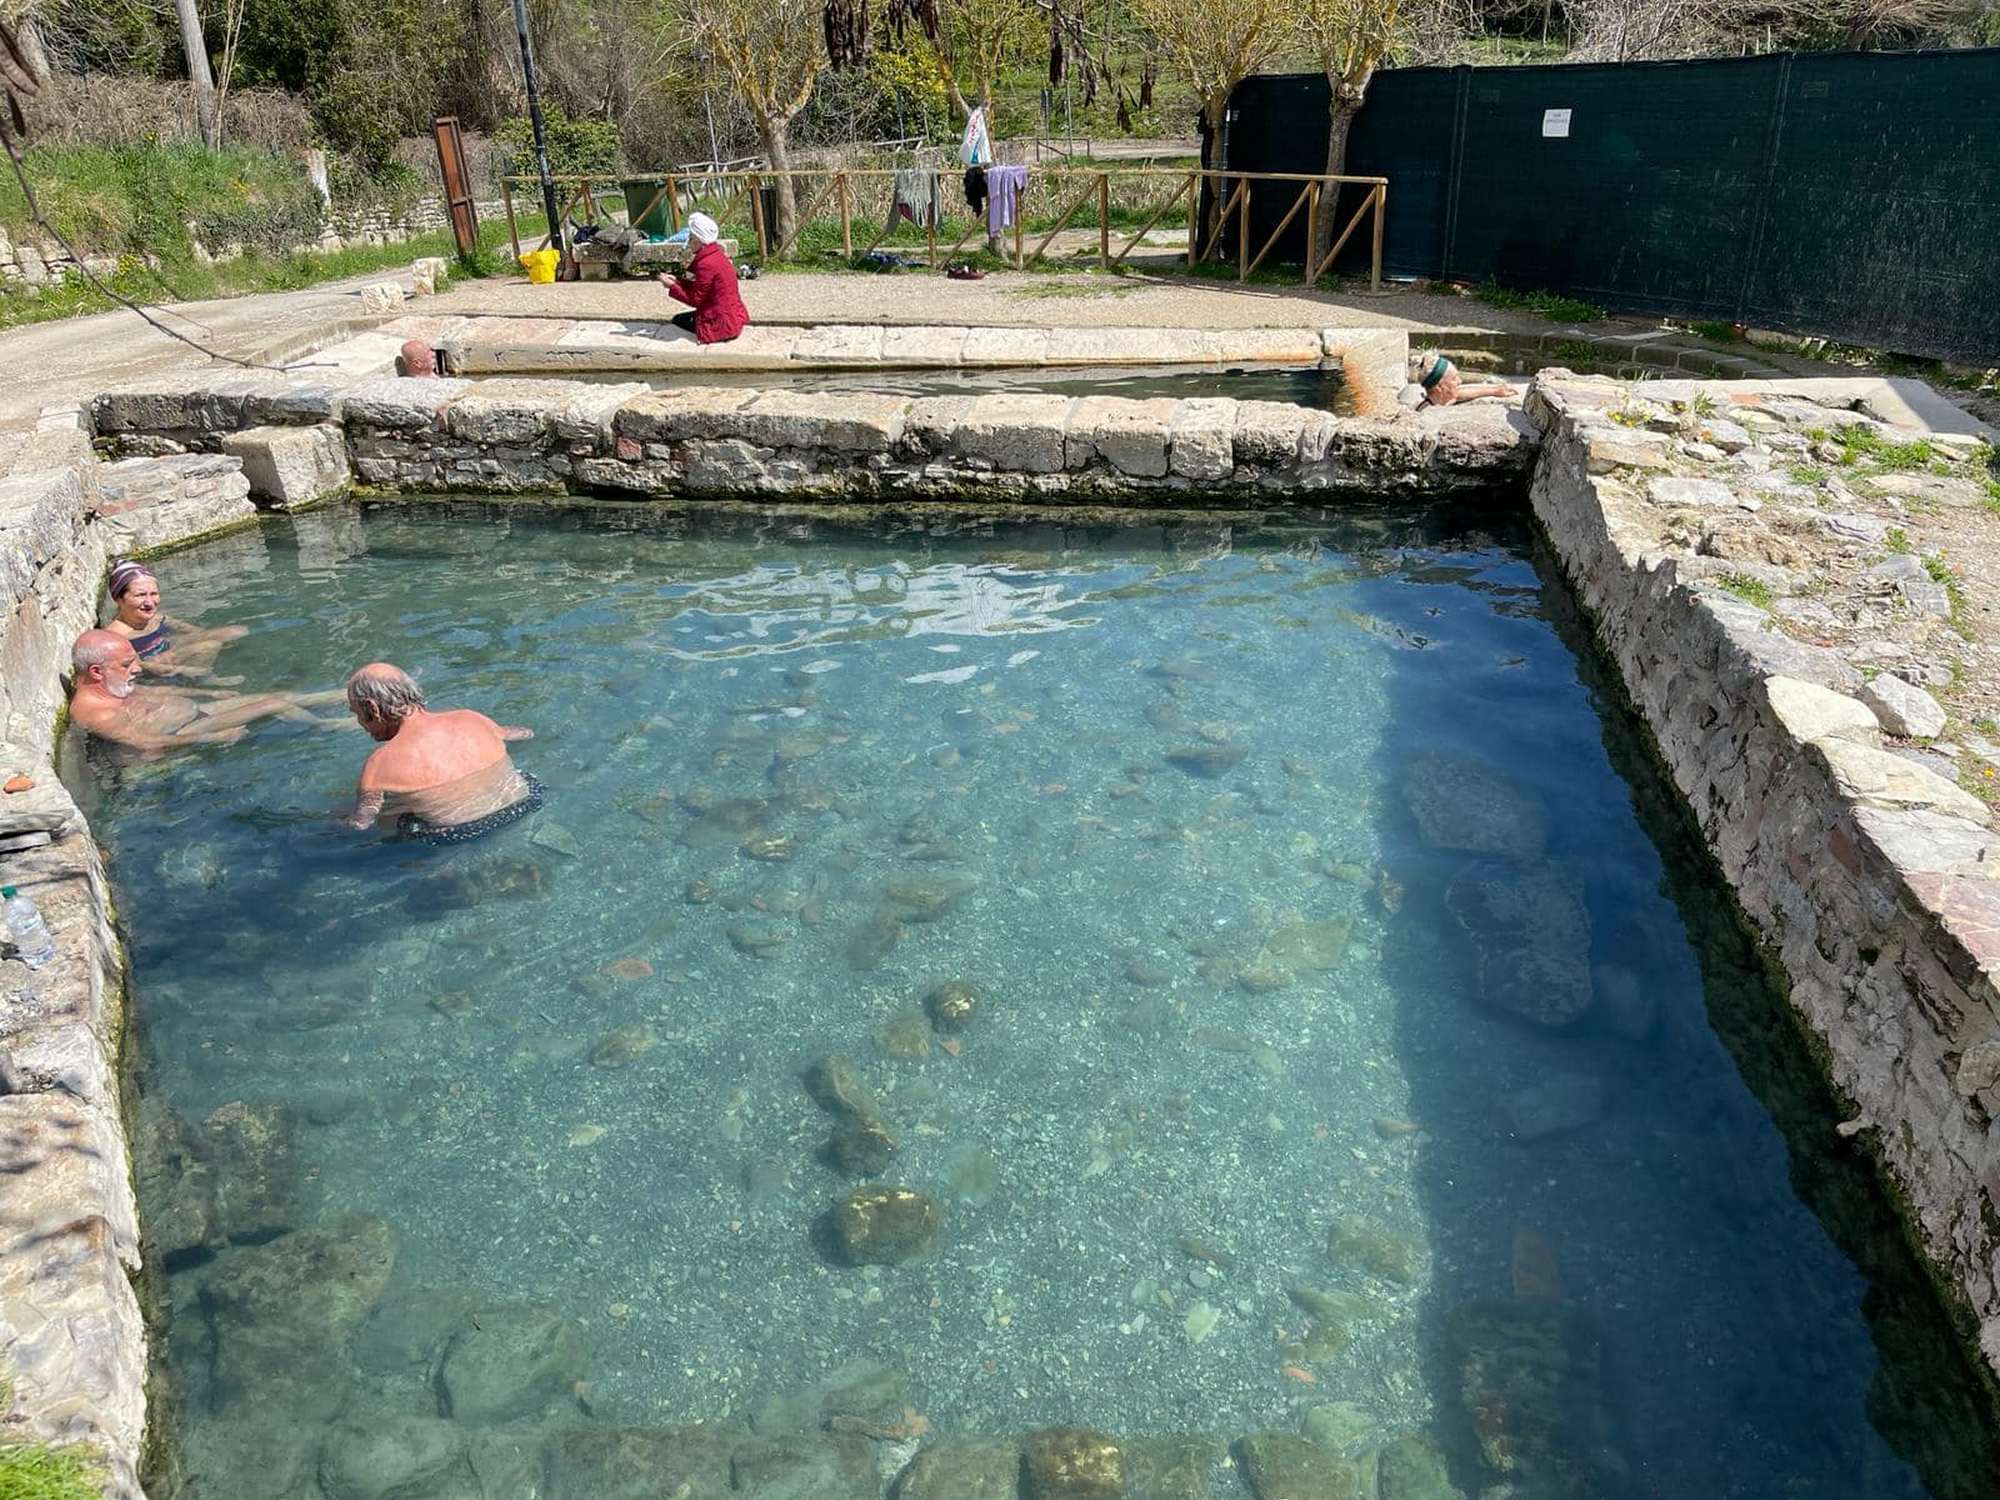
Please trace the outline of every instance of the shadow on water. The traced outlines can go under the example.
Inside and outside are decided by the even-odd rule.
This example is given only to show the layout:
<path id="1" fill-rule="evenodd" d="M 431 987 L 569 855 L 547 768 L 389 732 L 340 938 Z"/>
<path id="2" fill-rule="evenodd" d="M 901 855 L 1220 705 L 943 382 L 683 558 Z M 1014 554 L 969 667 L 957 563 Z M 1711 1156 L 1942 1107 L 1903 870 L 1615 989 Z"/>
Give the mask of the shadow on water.
<path id="1" fill-rule="evenodd" d="M 1521 596 L 1488 607 L 1536 623 L 1573 658 L 1559 683 L 1523 670 L 1514 685 L 1461 665 L 1394 676 L 1398 728 L 1380 750 L 1382 843 L 1407 896 L 1402 914 L 1386 918 L 1383 961 L 1397 981 L 1396 1045 L 1421 1123 L 1415 1184 L 1433 1248 L 1419 1344 L 1444 1446 L 1467 1493 L 1512 1479 L 1519 1494 L 1597 1500 L 1706 1496 L 1989 1497 L 2000 1492 L 2000 1449 L 1988 1385 L 1921 1264 L 1867 1154 L 1834 1133 L 1842 1111 L 1622 689 L 1545 550 L 1526 528 L 1483 521 L 1405 573 L 1413 585 L 1445 565 L 1515 553 Z M 1480 1004 L 1477 961 L 1443 897 L 1453 877 L 1487 856 L 1425 846 L 1401 790 L 1415 752 L 1436 744 L 1538 791 L 1548 810 L 1547 854 L 1588 910 L 1599 1005 L 1581 1024 L 1548 1032 Z M 1583 1074 L 1602 1081 L 1604 1102 L 1582 1127 L 1521 1137 L 1520 1097 Z M 1445 654 L 1490 643 L 1453 619 L 1477 593 L 1446 602 L 1417 587 L 1389 623 L 1414 631 L 1431 615 Z M 1629 969 L 1660 1006 L 1618 1036 L 1602 1014 L 1605 965 Z M 1681 1244 L 1620 1237 L 1634 1195 L 1658 1194 L 1686 1214 Z M 1469 682 L 1454 718 L 1439 707 Z"/>

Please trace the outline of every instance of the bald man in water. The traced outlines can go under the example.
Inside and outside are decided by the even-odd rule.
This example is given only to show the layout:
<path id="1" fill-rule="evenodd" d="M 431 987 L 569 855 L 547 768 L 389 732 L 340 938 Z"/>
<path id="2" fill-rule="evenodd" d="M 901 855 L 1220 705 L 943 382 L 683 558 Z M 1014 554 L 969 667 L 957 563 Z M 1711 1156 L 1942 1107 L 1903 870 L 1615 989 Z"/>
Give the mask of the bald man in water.
<path id="1" fill-rule="evenodd" d="M 74 688 L 70 702 L 70 718 L 97 736 L 154 757 L 169 751 L 207 744 L 230 743 L 241 737 L 247 724 L 261 717 L 282 716 L 326 724 L 303 711 L 312 704 L 338 701 L 339 694 L 249 696 L 219 691 L 138 689 L 144 666 L 130 640 L 109 630 L 94 629 L 81 634 L 73 645 Z"/>
<path id="2" fill-rule="evenodd" d="M 387 811 L 398 815 L 398 831 L 439 841 L 475 836 L 540 804 L 540 786 L 512 766 L 506 743 L 533 738 L 529 727 L 502 726 L 472 709 L 430 711 L 423 691 L 407 673 L 389 663 L 366 664 L 351 675 L 346 686 L 347 703 L 361 727 L 381 745 L 367 760 L 360 777 L 355 809 L 346 821 L 356 828 L 368 828 Z"/>

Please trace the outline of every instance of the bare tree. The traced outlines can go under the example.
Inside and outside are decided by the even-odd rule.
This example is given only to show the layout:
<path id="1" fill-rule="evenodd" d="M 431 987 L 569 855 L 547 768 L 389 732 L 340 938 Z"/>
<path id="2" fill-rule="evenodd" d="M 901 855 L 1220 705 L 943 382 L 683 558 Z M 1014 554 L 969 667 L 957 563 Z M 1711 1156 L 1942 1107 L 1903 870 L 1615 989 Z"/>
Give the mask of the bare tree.
<path id="1" fill-rule="evenodd" d="M 220 116 L 215 86 L 196 0 L 174 0 L 181 34 L 189 78 L 193 91 L 202 139 L 211 150 L 220 146 Z"/>
<path id="2" fill-rule="evenodd" d="M 1348 139 L 1353 121 L 1362 106 L 1375 70 L 1389 57 L 1397 42 L 1401 0 L 1300 0 L 1299 25 L 1307 47 L 1325 73 L 1330 87 L 1330 112 L 1326 170 L 1331 177 L 1345 172 Z M 1330 201 L 1318 221 L 1317 237 L 1310 251 L 1314 268 L 1329 250 L 1335 225 Z"/>
<path id="3" fill-rule="evenodd" d="M 1273 62 L 1293 40 L 1290 0 L 1136 0 L 1130 0 L 1132 12 L 1153 37 L 1164 61 L 1190 86 L 1198 102 L 1205 127 L 1220 142 L 1229 96 L 1239 82 Z M 1220 206 L 1219 195 L 1210 204 L 1208 228 L 1212 231 Z"/>
<path id="4" fill-rule="evenodd" d="M 975 108 L 985 110 L 989 131 L 999 134 L 994 122 L 994 85 L 1005 69 L 1025 60 L 1044 36 L 1045 13 L 1025 0 L 940 0 L 938 35 L 933 46 L 947 94 L 960 119 L 968 119 Z"/>
<path id="5" fill-rule="evenodd" d="M 774 244 L 789 239 L 796 215 L 796 194 L 789 173 L 791 124 L 810 98 L 815 81 L 828 61 L 823 46 L 823 0 L 668 0 L 669 23 L 678 27 L 686 45 L 721 69 L 750 111 L 776 181 L 777 205 Z"/>

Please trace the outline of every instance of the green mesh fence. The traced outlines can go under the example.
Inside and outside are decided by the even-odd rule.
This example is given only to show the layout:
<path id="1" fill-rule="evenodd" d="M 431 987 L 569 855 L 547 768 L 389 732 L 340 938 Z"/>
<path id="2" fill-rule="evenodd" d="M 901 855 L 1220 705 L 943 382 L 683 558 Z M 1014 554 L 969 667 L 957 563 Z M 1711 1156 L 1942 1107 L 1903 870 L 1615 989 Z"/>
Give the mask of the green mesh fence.
<path id="1" fill-rule="evenodd" d="M 1614 307 L 1740 322 L 1938 357 L 1986 361 L 2000 352 L 2000 48 L 1949 52 L 1796 54 L 1665 63 L 1394 70 L 1377 75 L 1350 139 L 1348 172 L 1390 179 L 1384 265 L 1390 275 L 1442 277 L 1564 292 Z M 1228 167 L 1270 173 L 1323 169 L 1328 86 L 1317 74 L 1248 79 L 1231 100 Z M 1289 203 L 1253 201 L 1251 236 L 1260 247 Z M 1276 258 L 1302 261 L 1303 231 L 1294 225 Z M 1342 269 L 1361 268 L 1353 249 Z"/>

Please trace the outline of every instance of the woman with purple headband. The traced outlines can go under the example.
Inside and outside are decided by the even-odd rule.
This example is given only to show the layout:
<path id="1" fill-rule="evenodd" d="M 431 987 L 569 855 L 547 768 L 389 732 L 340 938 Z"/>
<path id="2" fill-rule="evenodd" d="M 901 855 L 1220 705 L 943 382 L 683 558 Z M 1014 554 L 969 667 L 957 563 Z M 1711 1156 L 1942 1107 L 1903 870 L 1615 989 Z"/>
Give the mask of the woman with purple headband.
<path id="1" fill-rule="evenodd" d="M 106 591 L 117 612 L 104 628 L 129 640 L 151 676 L 208 676 L 222 647 L 246 633 L 247 627 L 236 625 L 205 630 L 165 616 L 156 575 L 142 565 L 130 560 L 117 562 L 111 570 Z"/>

